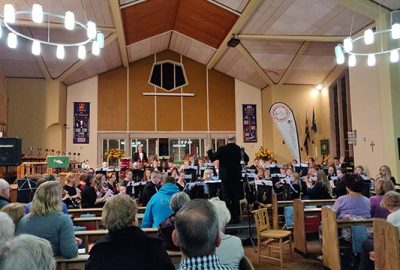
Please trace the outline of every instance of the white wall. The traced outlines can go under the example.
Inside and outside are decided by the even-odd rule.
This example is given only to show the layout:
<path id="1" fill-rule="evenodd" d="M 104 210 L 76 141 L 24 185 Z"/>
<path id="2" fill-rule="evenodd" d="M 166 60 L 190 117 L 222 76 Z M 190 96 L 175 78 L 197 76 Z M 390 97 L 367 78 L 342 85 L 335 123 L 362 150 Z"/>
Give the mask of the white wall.
<path id="1" fill-rule="evenodd" d="M 69 86 L 67 87 L 67 122 L 66 145 L 66 152 L 76 153 L 80 153 L 80 160 L 82 161 L 88 159 L 92 167 L 96 167 L 97 155 L 97 146 L 98 112 L 98 77 L 96 76 Z M 73 102 L 90 102 L 89 143 L 90 144 L 73 144 Z"/>
<path id="2" fill-rule="evenodd" d="M 236 138 L 237 144 L 243 146 L 245 149 L 247 154 L 249 155 L 250 161 L 254 159 L 255 154 L 258 150 L 263 144 L 263 130 L 262 123 L 263 125 L 262 117 L 261 90 L 236 79 L 235 80 L 235 101 L 236 123 Z M 242 105 L 244 104 L 256 104 L 257 124 L 257 143 L 243 143 L 243 118 Z"/>

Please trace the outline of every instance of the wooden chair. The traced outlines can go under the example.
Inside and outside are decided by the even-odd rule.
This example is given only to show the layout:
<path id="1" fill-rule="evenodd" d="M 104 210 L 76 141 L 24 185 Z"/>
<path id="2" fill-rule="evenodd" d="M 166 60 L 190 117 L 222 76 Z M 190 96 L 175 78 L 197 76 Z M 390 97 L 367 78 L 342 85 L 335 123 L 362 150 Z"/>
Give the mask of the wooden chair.
<path id="1" fill-rule="evenodd" d="M 239 264 L 239 270 L 255 270 L 249 258 L 245 256 L 241 259 L 241 260 Z"/>
<path id="2" fill-rule="evenodd" d="M 374 233 L 374 240 L 375 262 L 375 269 L 384 270 L 396 270 L 400 269 L 400 245 L 399 232 L 398 227 L 391 224 L 384 220 L 377 219 L 373 221 Z"/>
<path id="3" fill-rule="evenodd" d="M 257 246 L 259 258 L 259 263 L 261 258 L 262 257 L 279 261 L 282 270 L 283 267 L 283 248 L 286 244 L 290 244 L 289 245 L 291 255 L 292 250 L 291 235 L 291 231 L 281 230 L 271 230 L 270 225 L 267 208 L 262 208 L 254 211 L 254 218 L 256 227 L 257 235 Z M 279 258 L 274 257 L 270 255 L 271 251 L 279 254 Z M 267 248 L 268 252 L 267 255 L 261 254 L 262 249 Z"/>

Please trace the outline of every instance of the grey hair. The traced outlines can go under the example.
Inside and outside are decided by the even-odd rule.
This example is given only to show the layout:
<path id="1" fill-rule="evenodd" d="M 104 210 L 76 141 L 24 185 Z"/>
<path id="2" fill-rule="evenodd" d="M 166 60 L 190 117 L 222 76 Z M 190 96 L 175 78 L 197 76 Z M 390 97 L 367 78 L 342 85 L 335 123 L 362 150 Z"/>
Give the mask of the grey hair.
<path id="1" fill-rule="evenodd" d="M 0 254 L 3 247 L 7 241 L 12 239 L 14 237 L 15 227 L 14 223 L 10 216 L 6 213 L 4 212 L 0 212 Z"/>
<path id="2" fill-rule="evenodd" d="M 218 197 L 214 197 L 209 200 L 213 205 L 217 214 L 219 225 L 219 230 L 224 233 L 226 224 L 230 221 L 231 217 L 231 215 L 227 207 L 225 202 L 220 200 L 219 199 Z"/>
<path id="3" fill-rule="evenodd" d="M 103 208 L 102 215 L 102 221 L 109 231 L 117 231 L 132 226 L 135 220 L 137 211 L 137 206 L 134 200 L 127 195 L 123 194 L 122 195 L 114 196 L 107 200 Z"/>
<path id="4" fill-rule="evenodd" d="M 56 265 L 51 246 L 48 240 L 31 235 L 25 234 L 21 234 L 12 240 L 8 242 L 4 248 L 3 253 L 0 260 L 0 269 L 5 270 L 12 270 L 16 269 L 21 270 L 55 270 Z"/>
<path id="5" fill-rule="evenodd" d="M 228 138 L 227 142 L 228 140 L 228 143 L 235 143 L 236 140 L 234 135 L 229 135 Z"/>
<path id="6" fill-rule="evenodd" d="M 190 197 L 184 192 L 178 192 L 173 195 L 170 202 L 170 207 L 174 213 L 177 213 L 183 206 L 183 205 L 189 201 L 190 201 Z"/>
<path id="7" fill-rule="evenodd" d="M 215 253 L 215 242 L 219 232 L 217 214 L 212 204 L 206 200 L 202 199 L 196 199 L 188 202 L 177 212 L 175 219 L 175 223 L 176 235 L 182 252 L 189 258 L 211 255 Z"/>
<path id="8" fill-rule="evenodd" d="M 9 183 L 5 180 L 1 178 L 0 179 L 0 195 L 5 196 L 6 194 L 6 189 L 10 188 L 9 187 Z"/>

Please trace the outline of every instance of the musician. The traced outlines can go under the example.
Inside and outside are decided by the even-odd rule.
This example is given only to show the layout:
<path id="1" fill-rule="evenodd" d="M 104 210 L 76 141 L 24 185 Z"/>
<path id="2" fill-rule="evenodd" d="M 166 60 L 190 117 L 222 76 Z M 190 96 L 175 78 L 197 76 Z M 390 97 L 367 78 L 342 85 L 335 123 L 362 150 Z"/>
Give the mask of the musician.
<path id="1" fill-rule="evenodd" d="M 333 160 L 334 165 L 336 169 L 336 170 L 340 168 L 341 168 L 341 163 L 339 158 L 338 157 L 334 157 Z"/>
<path id="2" fill-rule="evenodd" d="M 213 163 L 214 166 L 213 171 L 213 176 L 218 178 L 219 180 L 220 178 L 220 164 L 219 160 L 214 160 Z"/>
<path id="3" fill-rule="evenodd" d="M 199 180 L 203 182 L 205 181 L 209 181 L 212 180 L 213 176 L 213 170 L 211 169 L 206 169 L 203 175 L 203 177 Z"/>
<path id="4" fill-rule="evenodd" d="M 306 183 L 307 185 L 307 192 L 310 200 L 327 199 L 331 199 L 332 197 L 332 189 L 326 176 L 324 172 L 322 171 L 317 171 L 316 174 L 316 179 L 310 177 Z"/>
<path id="5" fill-rule="evenodd" d="M 135 162 L 139 160 L 143 163 L 147 163 L 148 161 L 147 155 L 146 152 L 143 151 L 143 145 L 139 145 L 138 148 L 138 152 L 134 153 L 133 158 L 133 162 Z"/>
<path id="6" fill-rule="evenodd" d="M 200 178 L 204 177 L 203 176 L 204 170 L 201 169 L 204 168 L 205 168 L 205 162 L 204 158 L 200 158 L 197 163 L 197 176 Z"/>
<path id="7" fill-rule="evenodd" d="M 236 223 L 240 222 L 240 199 L 243 189 L 242 184 L 240 181 L 242 177 L 242 168 L 241 163 L 242 159 L 246 164 L 249 160 L 249 158 L 242 147 L 242 150 L 235 142 L 235 136 L 229 136 L 227 144 L 218 148 L 217 152 L 215 152 L 209 147 L 207 154 L 211 161 L 219 160 L 220 167 L 218 170 L 221 181 L 223 199 L 226 203 L 228 208 L 230 211 L 232 219 L 232 223 Z"/>
<path id="8" fill-rule="evenodd" d="M 159 160 L 157 158 L 153 158 L 151 167 L 151 171 L 155 171 L 162 172 L 162 169 L 160 165 L 159 167 Z"/>
<path id="9" fill-rule="evenodd" d="M 145 170 L 142 181 L 140 182 L 144 182 L 151 181 L 151 173 L 150 169 L 145 169 Z"/>
<path id="10" fill-rule="evenodd" d="M 328 175 L 327 173 L 328 180 L 335 180 L 337 178 L 336 173 L 335 166 L 334 164 L 330 164 L 328 167 Z"/>
<path id="11" fill-rule="evenodd" d="M 178 179 L 176 183 L 177 187 L 178 187 L 179 191 L 183 191 L 186 185 L 185 177 L 185 173 L 183 172 L 182 171 L 179 175 Z"/>
<path id="12" fill-rule="evenodd" d="M 342 178 L 345 174 L 345 169 L 341 168 L 340 168 L 336 170 L 336 180 L 330 180 L 330 187 L 331 185 L 333 195 L 337 198 L 344 195 L 347 195 L 347 192 L 345 184 Z"/>
<path id="13" fill-rule="evenodd" d="M 169 159 L 168 162 L 168 170 L 169 172 L 173 170 L 172 169 L 176 168 L 176 166 L 173 159 Z"/>
<path id="14" fill-rule="evenodd" d="M 145 186 L 142 192 L 141 200 L 141 204 L 144 206 L 146 206 L 148 202 L 149 202 L 151 198 L 158 190 L 161 180 L 161 173 L 158 171 L 153 171 L 151 174 L 151 181 L 148 181 Z"/>
<path id="15" fill-rule="evenodd" d="M 264 167 L 260 162 L 259 158 L 255 158 L 253 161 L 253 164 L 248 168 L 256 171 L 255 172 L 257 175 L 259 170 L 261 169 L 263 172 Z"/>
<path id="16" fill-rule="evenodd" d="M 377 180 L 381 179 L 384 180 L 390 180 L 392 181 L 394 185 L 396 185 L 396 181 L 394 177 L 392 175 L 390 167 L 386 165 L 382 165 L 379 170 L 379 173 L 377 177 Z"/>
<path id="17" fill-rule="evenodd" d="M 292 172 L 290 177 L 291 181 L 290 194 L 291 194 L 290 199 L 295 199 L 300 198 L 301 194 L 301 190 L 300 177 L 299 173 L 295 172 Z"/>
<path id="18" fill-rule="evenodd" d="M 118 192 L 118 188 L 116 182 L 117 177 L 115 172 L 112 172 L 107 174 L 107 179 L 106 186 L 113 194 L 117 194 Z"/>
<path id="19" fill-rule="evenodd" d="M 133 181 L 133 173 L 131 169 L 127 169 L 125 172 L 125 177 L 123 181 L 123 185 L 127 186 L 128 184 L 129 183 Z"/>
<path id="20" fill-rule="evenodd" d="M 256 179 L 257 180 L 261 180 L 265 179 L 265 170 L 261 168 L 259 168 L 257 172 Z"/>
<path id="21" fill-rule="evenodd" d="M 74 174 L 70 173 L 68 173 L 65 180 L 66 180 L 66 184 L 63 188 L 63 196 L 62 201 L 66 204 L 68 208 L 78 208 L 80 202 L 81 194 L 81 190 L 76 187 L 74 182 L 75 178 Z"/>
<path id="22" fill-rule="evenodd" d="M 179 176 L 179 173 L 177 168 L 173 168 L 170 172 L 169 175 L 170 177 L 175 179 L 177 180 Z"/>

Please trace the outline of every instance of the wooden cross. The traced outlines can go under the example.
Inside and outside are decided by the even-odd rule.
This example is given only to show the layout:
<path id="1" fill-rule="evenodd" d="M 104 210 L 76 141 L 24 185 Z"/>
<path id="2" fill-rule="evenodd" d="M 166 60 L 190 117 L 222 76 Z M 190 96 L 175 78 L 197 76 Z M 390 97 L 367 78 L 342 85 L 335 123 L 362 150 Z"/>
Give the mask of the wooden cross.
<path id="1" fill-rule="evenodd" d="M 373 153 L 374 151 L 374 147 L 375 145 L 373 141 L 372 140 L 370 145 L 371 147 Z"/>

